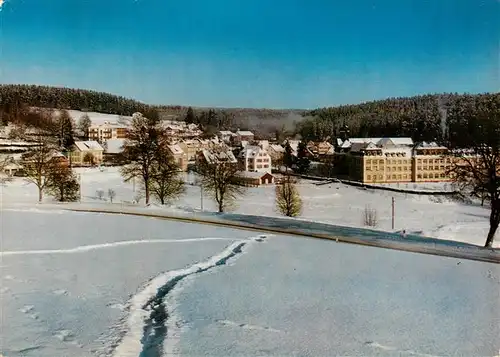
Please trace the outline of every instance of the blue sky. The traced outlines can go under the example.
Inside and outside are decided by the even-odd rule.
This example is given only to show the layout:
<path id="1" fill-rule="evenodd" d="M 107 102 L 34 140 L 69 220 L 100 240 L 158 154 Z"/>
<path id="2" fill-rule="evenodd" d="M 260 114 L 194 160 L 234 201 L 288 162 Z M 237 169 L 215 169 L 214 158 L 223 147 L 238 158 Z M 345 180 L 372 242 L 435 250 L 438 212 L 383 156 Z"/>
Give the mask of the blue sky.
<path id="1" fill-rule="evenodd" d="M 151 103 L 230 107 L 311 108 L 433 92 L 490 92 L 499 90 L 500 0 L 490 0 L 186 0 L 6 0 L 0 13 L 0 83 L 30 83 L 85 88 L 111 92 Z"/>

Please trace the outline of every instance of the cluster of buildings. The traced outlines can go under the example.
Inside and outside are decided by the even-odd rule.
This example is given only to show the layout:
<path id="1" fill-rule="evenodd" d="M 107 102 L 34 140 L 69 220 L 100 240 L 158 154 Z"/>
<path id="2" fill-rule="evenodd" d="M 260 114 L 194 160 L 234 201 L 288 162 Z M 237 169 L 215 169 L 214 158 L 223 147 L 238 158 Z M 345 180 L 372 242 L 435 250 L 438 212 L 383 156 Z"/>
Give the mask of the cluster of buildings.
<path id="1" fill-rule="evenodd" d="M 333 144 L 328 141 L 306 143 L 306 154 L 314 161 L 327 163 L 336 168 L 335 173 L 351 180 L 366 183 L 394 183 L 451 181 L 450 168 L 456 158 L 450 154 L 448 149 L 435 143 L 420 143 L 416 145 L 410 137 L 358 138 L 348 138 L 348 131 L 345 127 Z M 300 141 L 288 139 L 281 143 L 273 143 L 266 140 L 257 140 L 252 132 L 243 130 L 231 131 L 220 131 L 212 139 L 201 139 L 202 132 L 197 125 L 178 121 L 162 121 L 168 142 L 167 150 L 182 171 L 187 171 L 190 163 L 194 164 L 200 160 L 213 164 L 219 162 L 230 162 L 238 167 L 240 177 L 249 185 L 257 185 L 274 183 L 273 169 L 278 168 L 285 152 L 285 145 L 289 146 L 296 157 Z M 76 141 L 70 151 L 63 153 L 71 166 L 88 166 L 99 165 L 122 151 L 129 129 L 127 125 L 117 123 L 105 122 L 90 126 L 87 135 L 88 139 Z M 13 163 L 7 168 L 11 174 L 20 168 L 16 163 L 23 153 L 36 143 L 30 141 L 10 140 L 5 132 L 0 132 L 0 157 L 8 156 L 13 158 Z"/>

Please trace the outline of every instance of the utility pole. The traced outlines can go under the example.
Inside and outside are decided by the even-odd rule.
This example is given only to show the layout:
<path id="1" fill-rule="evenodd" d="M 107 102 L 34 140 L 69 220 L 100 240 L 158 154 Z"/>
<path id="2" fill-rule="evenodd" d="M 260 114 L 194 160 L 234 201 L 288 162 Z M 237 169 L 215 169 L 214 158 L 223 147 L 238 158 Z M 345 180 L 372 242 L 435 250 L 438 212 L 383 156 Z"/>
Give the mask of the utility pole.
<path id="1" fill-rule="evenodd" d="M 204 185 L 200 184 L 200 189 L 201 197 L 200 195 L 201 203 L 201 211 L 203 211 L 203 186 Z"/>
<path id="2" fill-rule="evenodd" d="M 79 196 L 80 204 L 82 200 L 82 174 L 79 174 L 79 194 L 80 198 Z"/>
<path id="3" fill-rule="evenodd" d="M 396 229 L 395 228 L 395 199 L 396 198 L 392 197 L 392 230 Z"/>
<path id="4" fill-rule="evenodd" d="M 133 180 L 133 192 L 137 191 L 135 189 L 135 177 L 134 175 L 132 182 Z"/>

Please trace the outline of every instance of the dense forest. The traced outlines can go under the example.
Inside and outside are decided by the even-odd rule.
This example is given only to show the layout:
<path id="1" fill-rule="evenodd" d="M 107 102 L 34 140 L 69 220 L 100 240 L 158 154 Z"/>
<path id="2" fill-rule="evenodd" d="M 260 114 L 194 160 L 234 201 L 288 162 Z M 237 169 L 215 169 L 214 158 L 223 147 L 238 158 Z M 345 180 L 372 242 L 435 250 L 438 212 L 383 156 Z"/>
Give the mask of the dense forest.
<path id="1" fill-rule="evenodd" d="M 217 130 L 227 130 L 246 129 L 255 131 L 258 136 L 263 137 L 279 134 L 300 134 L 305 140 L 332 140 L 338 135 L 340 127 L 345 124 L 349 126 L 351 136 L 365 137 L 396 136 L 410 136 L 416 141 L 436 141 L 459 145 L 464 133 L 468 132 L 474 118 L 487 116 L 496 117 L 500 110 L 500 93 L 471 95 L 447 94 L 436 94 L 402 98 L 393 98 L 354 105 L 345 105 L 336 107 L 322 108 L 310 111 L 292 109 L 284 110 L 234 108 L 195 108 L 173 105 L 153 106 L 123 97 L 101 92 L 85 90 L 31 85 L 0 85 L 0 117 L 3 123 L 14 120 L 20 107 L 33 107 L 67 109 L 123 115 L 127 116 L 139 111 L 147 115 L 157 115 L 163 118 L 171 117 L 202 125 L 203 129 L 211 133 Z"/>
<path id="2" fill-rule="evenodd" d="M 343 125 L 348 125 L 351 137 L 409 136 L 417 142 L 424 141 L 435 141 L 455 145 L 459 145 L 464 133 L 470 130 L 469 125 L 479 117 L 489 117 L 494 121 L 500 111 L 500 92 L 491 94 L 464 95 L 452 94 L 439 94 L 418 96 L 407 98 L 393 98 L 354 105 L 349 105 L 318 109 L 309 113 L 310 118 L 300 123 L 298 131 L 304 139 L 323 140 L 336 137 Z"/>

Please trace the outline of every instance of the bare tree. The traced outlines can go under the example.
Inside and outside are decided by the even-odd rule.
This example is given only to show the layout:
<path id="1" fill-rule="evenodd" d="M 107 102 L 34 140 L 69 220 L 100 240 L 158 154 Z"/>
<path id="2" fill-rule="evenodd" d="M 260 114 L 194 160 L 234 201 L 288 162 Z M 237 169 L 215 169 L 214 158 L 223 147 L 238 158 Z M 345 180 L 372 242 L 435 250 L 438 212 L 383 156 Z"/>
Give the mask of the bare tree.
<path id="1" fill-rule="evenodd" d="M 149 204 L 150 197 L 152 173 L 153 165 L 159 151 L 162 150 L 163 142 L 163 131 L 160 126 L 159 119 L 150 119 L 145 117 L 140 113 L 135 113 L 132 118 L 130 131 L 129 130 L 122 154 L 123 160 L 128 163 L 120 170 L 125 182 L 131 181 L 135 176 L 141 179 L 144 192 L 145 202 Z"/>
<path id="2" fill-rule="evenodd" d="M 100 189 L 96 190 L 96 196 L 99 200 L 103 200 L 104 196 L 104 190 Z"/>
<path id="3" fill-rule="evenodd" d="M 206 192 L 212 195 L 218 206 L 218 212 L 223 212 L 233 204 L 235 199 L 245 193 L 245 188 L 238 183 L 236 174 L 238 170 L 237 163 L 230 161 L 215 160 L 217 162 L 202 162 L 198 164 L 197 171 L 200 176 L 200 183 Z"/>
<path id="4" fill-rule="evenodd" d="M 170 156 L 163 149 L 162 152 L 154 162 L 152 168 L 151 191 L 154 197 L 163 205 L 168 201 L 175 199 L 182 195 L 185 191 L 184 181 L 180 177 L 180 171 L 178 167 Z"/>
<path id="5" fill-rule="evenodd" d="M 490 204 L 489 230 L 486 239 L 485 247 L 491 247 L 493 243 L 496 232 L 500 223 L 500 112 L 483 112 L 476 116 L 466 118 L 468 123 L 467 138 L 463 139 L 467 149 L 456 149 L 451 152 L 454 154 L 454 159 L 449 171 L 449 173 L 462 189 L 468 189 L 473 196 L 480 197 L 482 201 L 487 200 Z"/>
<path id="6" fill-rule="evenodd" d="M 83 162 L 88 165 L 93 166 L 95 165 L 95 156 L 90 152 L 86 152 L 83 158 Z"/>
<path id="7" fill-rule="evenodd" d="M 116 191 L 110 188 L 109 190 L 108 188 L 108 197 L 111 203 L 113 203 L 113 201 L 116 196 Z"/>
<path id="8" fill-rule="evenodd" d="M 78 122 L 78 129 L 83 133 L 84 133 L 85 138 L 88 139 L 89 135 L 89 129 L 92 124 L 92 122 L 90 118 L 87 113 L 84 113 L 80 118 Z"/>
<path id="9" fill-rule="evenodd" d="M 372 227 L 376 227 L 378 224 L 378 215 L 376 209 L 372 208 L 368 205 L 366 205 L 363 214 L 363 224 L 366 226 Z"/>
<path id="10" fill-rule="evenodd" d="M 11 156 L 8 156 L 4 157 L 0 157 L 0 184 L 3 184 L 12 180 L 12 177 L 6 172 L 9 165 L 13 164 L 14 162 L 13 158 Z"/>
<path id="11" fill-rule="evenodd" d="M 301 197 L 295 184 L 291 179 L 290 175 L 287 175 L 287 178 L 280 184 L 276 186 L 275 191 L 275 195 L 276 205 L 279 212 L 283 215 L 289 217 L 296 217 L 300 215 L 302 210 L 303 205 Z"/>
<path id="12" fill-rule="evenodd" d="M 53 168 L 52 163 L 54 157 L 55 151 L 54 143 L 48 137 L 42 136 L 38 136 L 38 145 L 31 147 L 22 157 L 22 164 L 25 175 L 25 180 L 30 183 L 33 183 L 38 189 L 39 194 L 38 196 L 39 202 L 42 202 L 44 189 L 45 189 L 48 183 L 49 175 Z"/>
<path id="13" fill-rule="evenodd" d="M 77 178 L 72 169 L 67 165 L 56 160 L 52 160 L 51 163 L 47 178 L 47 183 L 44 189 L 46 193 L 56 198 L 60 202 L 76 202 L 79 198 L 80 185 Z"/>

